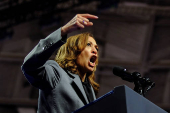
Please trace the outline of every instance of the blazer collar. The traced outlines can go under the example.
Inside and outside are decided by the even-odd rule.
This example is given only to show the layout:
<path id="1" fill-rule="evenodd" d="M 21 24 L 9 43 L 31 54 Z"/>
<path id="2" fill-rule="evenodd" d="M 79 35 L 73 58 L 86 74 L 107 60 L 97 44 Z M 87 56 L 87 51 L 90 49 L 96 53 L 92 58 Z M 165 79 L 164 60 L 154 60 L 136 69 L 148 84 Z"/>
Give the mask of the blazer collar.
<path id="1" fill-rule="evenodd" d="M 85 100 L 86 103 L 84 104 L 88 104 L 90 102 L 88 100 L 85 92 L 80 78 L 79 75 L 71 73 L 72 72 L 67 71 L 70 77 L 73 78 L 73 81 L 78 88 L 81 93 L 83 96 L 84 97 L 83 100 Z M 75 90 L 76 92 L 76 89 Z M 80 95 L 80 97 L 81 97 L 81 96 Z"/>

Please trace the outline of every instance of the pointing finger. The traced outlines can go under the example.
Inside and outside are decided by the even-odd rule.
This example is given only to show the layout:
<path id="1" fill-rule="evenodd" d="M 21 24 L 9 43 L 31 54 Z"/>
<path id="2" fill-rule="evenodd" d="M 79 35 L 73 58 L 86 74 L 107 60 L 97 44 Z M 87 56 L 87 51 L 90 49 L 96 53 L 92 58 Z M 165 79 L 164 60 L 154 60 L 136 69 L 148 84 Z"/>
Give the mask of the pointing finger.
<path id="1" fill-rule="evenodd" d="M 94 19 L 98 19 L 98 16 L 93 15 L 89 14 L 77 14 L 79 15 L 86 18 Z"/>

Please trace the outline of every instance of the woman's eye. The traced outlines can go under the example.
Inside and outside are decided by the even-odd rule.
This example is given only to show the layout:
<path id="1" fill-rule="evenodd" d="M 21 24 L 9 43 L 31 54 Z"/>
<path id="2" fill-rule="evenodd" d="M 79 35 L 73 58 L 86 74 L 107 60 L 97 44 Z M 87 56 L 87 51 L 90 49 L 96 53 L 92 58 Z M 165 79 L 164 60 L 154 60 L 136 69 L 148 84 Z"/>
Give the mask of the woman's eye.
<path id="1" fill-rule="evenodd" d="M 96 48 L 97 51 L 100 49 Z"/>
<path id="2" fill-rule="evenodd" d="M 89 43 L 87 43 L 87 46 L 91 46 L 91 44 Z"/>

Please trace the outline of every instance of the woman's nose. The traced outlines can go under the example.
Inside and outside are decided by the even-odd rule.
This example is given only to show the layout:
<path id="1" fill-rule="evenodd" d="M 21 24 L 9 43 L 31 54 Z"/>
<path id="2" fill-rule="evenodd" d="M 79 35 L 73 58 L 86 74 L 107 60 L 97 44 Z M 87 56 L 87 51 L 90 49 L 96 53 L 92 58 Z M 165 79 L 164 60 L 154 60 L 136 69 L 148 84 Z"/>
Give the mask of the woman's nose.
<path id="1" fill-rule="evenodd" d="M 95 47 L 93 47 L 92 53 L 97 54 L 97 51 Z"/>

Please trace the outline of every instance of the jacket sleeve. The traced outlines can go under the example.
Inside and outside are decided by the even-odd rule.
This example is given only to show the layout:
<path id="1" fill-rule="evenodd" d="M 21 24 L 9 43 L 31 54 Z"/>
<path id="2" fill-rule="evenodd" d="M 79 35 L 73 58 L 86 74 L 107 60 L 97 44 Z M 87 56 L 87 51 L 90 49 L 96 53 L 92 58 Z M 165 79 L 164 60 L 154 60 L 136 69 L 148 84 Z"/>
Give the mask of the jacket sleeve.
<path id="1" fill-rule="evenodd" d="M 51 88 L 55 87 L 55 83 L 60 79 L 60 76 L 56 73 L 55 72 L 57 71 L 51 71 L 54 70 L 52 66 L 48 65 L 48 63 L 46 64 L 47 61 L 56 49 L 58 49 L 61 45 L 65 43 L 66 37 L 61 37 L 61 28 L 59 28 L 59 29 L 55 31 L 48 36 L 44 39 L 41 39 L 37 45 L 34 48 L 25 58 L 22 67 L 21 65 L 21 69 L 28 80 L 32 85 L 41 89 L 45 89 L 50 87 Z M 46 71 L 50 71 L 50 75 L 49 72 Z"/>

